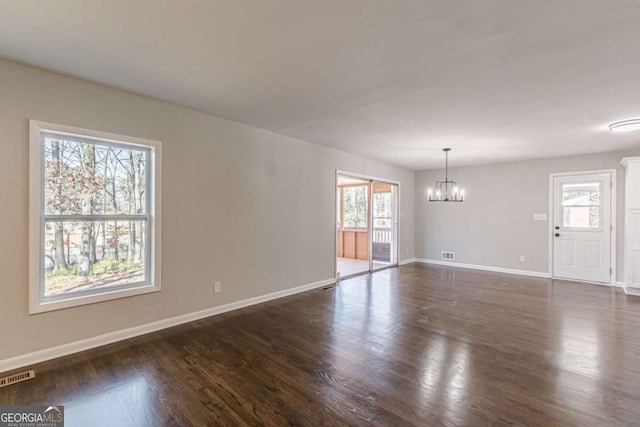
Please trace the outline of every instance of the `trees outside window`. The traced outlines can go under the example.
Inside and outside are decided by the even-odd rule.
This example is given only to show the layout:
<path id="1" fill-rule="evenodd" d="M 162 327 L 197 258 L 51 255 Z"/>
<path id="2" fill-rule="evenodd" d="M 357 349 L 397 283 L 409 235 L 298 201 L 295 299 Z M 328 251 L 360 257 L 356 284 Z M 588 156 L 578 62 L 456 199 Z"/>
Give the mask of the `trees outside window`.
<path id="1" fill-rule="evenodd" d="M 365 186 L 357 186 L 345 187 L 343 190 L 343 215 L 344 227 L 351 228 L 366 228 L 367 224 L 368 186 L 364 185 Z"/>

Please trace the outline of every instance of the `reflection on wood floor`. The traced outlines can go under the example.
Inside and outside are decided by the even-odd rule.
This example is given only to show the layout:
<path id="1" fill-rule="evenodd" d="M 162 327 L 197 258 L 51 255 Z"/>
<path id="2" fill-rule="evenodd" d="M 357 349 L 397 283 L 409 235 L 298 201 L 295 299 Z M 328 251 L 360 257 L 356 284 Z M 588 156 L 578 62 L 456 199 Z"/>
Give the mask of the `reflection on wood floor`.
<path id="1" fill-rule="evenodd" d="M 639 425 L 640 413 L 640 298 L 627 296 L 615 288 L 478 271 L 412 264 L 341 282 L 334 290 L 315 290 L 37 365 L 37 379 L 0 389 L 0 405 L 63 404 L 68 425 L 116 426 L 161 425 L 448 425 L 549 425 L 576 426 Z"/>
<path id="2" fill-rule="evenodd" d="M 367 261 L 352 259 L 348 258 L 338 257 L 337 260 L 337 272 L 339 272 L 341 277 L 344 277 L 363 272 L 368 272 L 369 268 L 369 262 Z M 388 263 L 373 261 L 373 268 L 376 269 L 391 265 Z"/>

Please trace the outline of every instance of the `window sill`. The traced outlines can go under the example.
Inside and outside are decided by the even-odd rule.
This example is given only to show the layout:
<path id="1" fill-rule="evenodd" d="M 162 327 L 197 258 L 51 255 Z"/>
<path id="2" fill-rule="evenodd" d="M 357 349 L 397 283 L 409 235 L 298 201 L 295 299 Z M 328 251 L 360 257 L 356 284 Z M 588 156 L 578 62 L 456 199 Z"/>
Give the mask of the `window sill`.
<path id="1" fill-rule="evenodd" d="M 124 289 L 105 290 L 101 292 L 94 293 L 89 295 L 78 295 L 76 296 L 70 295 L 66 298 L 53 301 L 39 301 L 41 300 L 30 301 L 29 313 L 30 315 L 53 311 L 101 302 L 134 296 L 152 293 L 161 291 L 159 283 L 154 284 L 143 284 L 132 288 Z"/>

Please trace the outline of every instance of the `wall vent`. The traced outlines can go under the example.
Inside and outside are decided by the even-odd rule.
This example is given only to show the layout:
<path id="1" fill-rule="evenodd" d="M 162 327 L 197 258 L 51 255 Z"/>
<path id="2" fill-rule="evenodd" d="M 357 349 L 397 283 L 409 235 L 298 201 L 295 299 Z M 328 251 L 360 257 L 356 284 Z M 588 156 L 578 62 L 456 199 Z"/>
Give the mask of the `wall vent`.
<path id="1" fill-rule="evenodd" d="M 30 370 L 9 376 L 8 377 L 0 378 L 0 388 L 14 384 L 20 382 L 35 378 L 35 374 L 34 370 Z"/>
<path id="2" fill-rule="evenodd" d="M 456 253 L 452 252 L 443 251 L 441 257 L 442 260 L 452 261 L 455 260 L 455 254 Z"/>

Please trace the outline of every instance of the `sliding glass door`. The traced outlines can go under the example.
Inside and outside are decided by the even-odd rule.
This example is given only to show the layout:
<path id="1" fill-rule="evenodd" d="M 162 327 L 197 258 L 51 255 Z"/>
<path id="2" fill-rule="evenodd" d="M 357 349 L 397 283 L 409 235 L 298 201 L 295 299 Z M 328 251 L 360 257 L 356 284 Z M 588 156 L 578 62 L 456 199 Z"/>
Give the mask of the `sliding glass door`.
<path id="1" fill-rule="evenodd" d="M 341 277 L 350 276 L 370 271 L 369 254 L 369 239 L 370 181 L 359 178 L 339 175 L 337 182 L 337 220 L 336 235 L 337 271 Z"/>
<path id="2" fill-rule="evenodd" d="M 336 277 L 346 277 L 369 272 L 397 265 L 398 203 L 398 184 L 338 173 L 336 191 Z"/>

